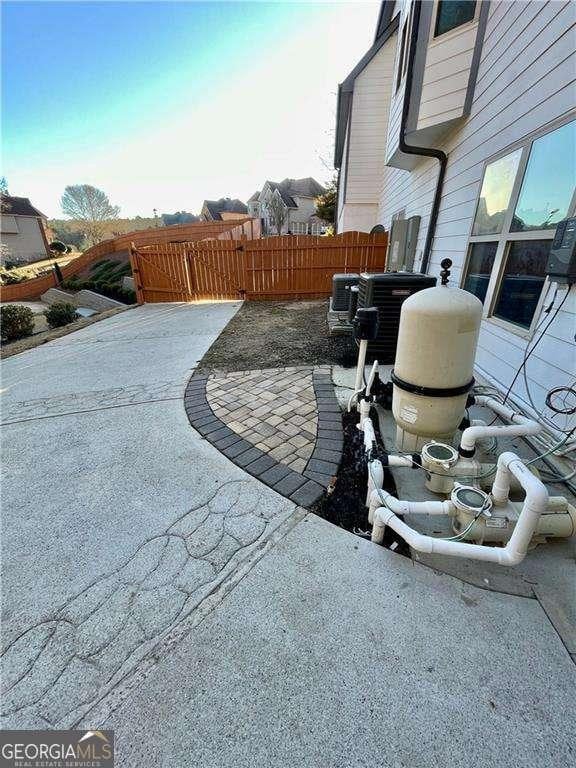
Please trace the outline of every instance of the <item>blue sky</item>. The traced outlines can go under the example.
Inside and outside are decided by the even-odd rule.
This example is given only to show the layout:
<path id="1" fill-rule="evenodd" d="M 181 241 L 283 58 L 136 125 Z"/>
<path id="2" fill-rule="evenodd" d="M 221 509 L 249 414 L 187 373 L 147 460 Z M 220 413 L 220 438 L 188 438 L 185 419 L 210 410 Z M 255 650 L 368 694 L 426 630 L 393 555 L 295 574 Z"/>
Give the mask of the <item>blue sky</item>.
<path id="1" fill-rule="evenodd" d="M 7 176 L 11 193 L 28 196 L 49 215 L 59 215 L 59 198 L 66 184 L 87 182 L 103 188 L 126 215 L 150 215 L 153 207 L 163 212 L 181 209 L 197 211 L 203 199 L 223 195 L 247 197 L 267 179 L 313 175 L 324 181 L 329 174 L 318 157 L 330 158 L 336 87 L 370 44 L 378 11 L 378 3 L 323 3 L 61 2 L 6 2 L 2 4 L 2 107 L 3 173 Z"/>

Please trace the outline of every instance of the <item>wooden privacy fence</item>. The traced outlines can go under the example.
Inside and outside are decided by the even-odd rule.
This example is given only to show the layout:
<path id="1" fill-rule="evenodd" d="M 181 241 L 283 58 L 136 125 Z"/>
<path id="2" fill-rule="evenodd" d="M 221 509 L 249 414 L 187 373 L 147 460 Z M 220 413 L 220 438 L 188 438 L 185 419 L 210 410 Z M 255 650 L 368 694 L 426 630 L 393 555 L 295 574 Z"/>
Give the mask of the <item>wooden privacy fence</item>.
<path id="1" fill-rule="evenodd" d="M 188 242 L 210 238 L 229 240 L 237 240 L 243 238 L 255 238 L 260 236 L 260 223 L 258 219 L 245 218 L 236 220 L 200 222 L 164 227 L 160 227 L 137 231 L 103 241 L 87 249 L 84 253 L 60 269 L 65 279 L 77 274 L 99 260 L 117 253 L 128 251 L 132 245 L 140 246 L 159 245 L 169 246 L 170 243 Z M 38 297 L 48 289 L 57 285 L 57 279 L 53 272 L 16 284 L 0 286 L 0 298 L 2 302 L 23 300 Z"/>
<path id="2" fill-rule="evenodd" d="M 387 233 L 370 234 L 359 232 L 347 232 L 333 237 L 311 236 L 285 236 L 251 240 L 205 240 L 200 242 L 150 246 L 132 249 L 131 260 L 139 303 L 247 298 L 251 300 L 318 298 L 331 295 L 333 274 L 343 272 L 384 271 L 388 239 Z"/>

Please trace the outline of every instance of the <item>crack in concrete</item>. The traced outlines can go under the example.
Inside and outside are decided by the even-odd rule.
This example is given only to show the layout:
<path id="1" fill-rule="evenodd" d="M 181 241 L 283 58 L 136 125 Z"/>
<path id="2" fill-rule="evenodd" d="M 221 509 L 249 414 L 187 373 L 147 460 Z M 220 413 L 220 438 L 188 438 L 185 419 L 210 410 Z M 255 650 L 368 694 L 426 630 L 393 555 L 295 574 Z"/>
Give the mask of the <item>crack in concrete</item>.
<path id="1" fill-rule="evenodd" d="M 1 659 L 5 672 L 15 677 L 3 692 L 2 712 L 5 727 L 22 726 L 22 717 L 28 727 L 48 723 L 54 728 L 77 720 L 127 677 L 155 646 L 171 634 L 230 579 L 243 564 L 266 549 L 267 540 L 282 521 L 278 507 L 269 510 L 261 503 L 262 491 L 253 481 L 233 480 L 223 484 L 207 499 L 188 510 L 162 532 L 146 539 L 120 565 L 101 575 L 51 613 L 20 632 L 4 649 Z"/>
<path id="2" fill-rule="evenodd" d="M 0 425 L 3 426 L 41 419 L 78 414 L 147 403 L 154 403 L 181 399 L 183 388 L 180 382 L 166 381 L 159 384 L 149 385 L 145 384 L 84 392 L 71 392 L 52 397 L 46 397 L 14 402 L 3 409 L 3 420 Z"/>

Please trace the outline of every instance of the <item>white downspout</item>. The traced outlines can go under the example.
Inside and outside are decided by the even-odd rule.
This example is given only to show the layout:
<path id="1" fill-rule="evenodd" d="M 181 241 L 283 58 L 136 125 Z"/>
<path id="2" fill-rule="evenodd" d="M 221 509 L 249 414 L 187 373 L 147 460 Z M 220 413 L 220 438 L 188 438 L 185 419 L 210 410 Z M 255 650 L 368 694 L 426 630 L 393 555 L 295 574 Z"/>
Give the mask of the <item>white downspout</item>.
<path id="1" fill-rule="evenodd" d="M 503 548 L 490 547 L 431 537 L 419 533 L 407 525 L 396 516 L 393 503 L 386 496 L 384 499 L 386 506 L 375 509 L 372 541 L 381 542 L 387 525 L 402 537 L 414 550 L 430 554 L 441 554 L 498 563 L 509 566 L 516 565 L 524 559 L 537 526 L 541 513 L 546 509 L 548 502 L 548 493 L 542 482 L 536 478 L 516 455 L 507 451 L 499 456 L 496 476 L 492 490 L 494 503 L 503 504 L 507 503 L 511 475 L 514 475 L 527 494 L 520 515 L 508 544 Z M 421 511 L 413 508 L 420 503 L 407 503 L 407 512 Z"/>
<path id="2" fill-rule="evenodd" d="M 463 431 L 460 444 L 460 450 L 466 456 L 473 455 L 478 440 L 487 437 L 536 435 L 543 430 L 542 425 L 535 421 L 519 414 L 507 406 L 492 398 L 481 396 L 475 396 L 474 400 L 475 404 L 488 407 L 496 414 L 511 423 L 507 425 L 477 425 L 471 426 Z"/>

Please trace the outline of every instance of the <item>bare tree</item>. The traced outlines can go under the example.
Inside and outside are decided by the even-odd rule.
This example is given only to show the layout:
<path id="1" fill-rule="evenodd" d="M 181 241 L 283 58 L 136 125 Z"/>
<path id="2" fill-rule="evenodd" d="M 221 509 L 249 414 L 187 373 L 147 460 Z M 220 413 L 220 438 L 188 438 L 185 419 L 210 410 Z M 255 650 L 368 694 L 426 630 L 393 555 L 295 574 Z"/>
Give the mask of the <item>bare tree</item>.
<path id="1" fill-rule="evenodd" d="M 283 226 L 287 217 L 287 209 L 286 207 L 278 195 L 274 193 L 268 202 L 267 205 L 269 216 L 275 226 L 278 235 L 281 235 Z"/>
<path id="2" fill-rule="evenodd" d="M 82 223 L 85 230 L 86 237 L 90 244 L 94 244 L 104 239 L 108 221 L 119 218 L 120 208 L 111 204 L 106 194 L 101 190 L 87 184 L 67 186 L 61 199 L 62 212 L 73 219 Z"/>

